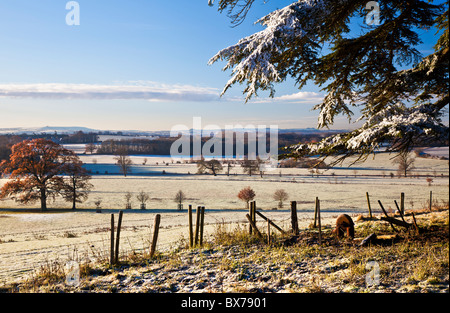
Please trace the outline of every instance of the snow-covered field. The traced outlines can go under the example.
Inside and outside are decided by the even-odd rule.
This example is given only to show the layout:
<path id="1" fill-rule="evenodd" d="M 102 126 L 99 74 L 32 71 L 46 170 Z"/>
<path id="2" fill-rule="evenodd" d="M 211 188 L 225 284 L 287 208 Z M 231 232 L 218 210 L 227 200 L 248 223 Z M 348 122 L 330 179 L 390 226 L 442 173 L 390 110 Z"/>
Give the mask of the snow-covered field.
<path id="1" fill-rule="evenodd" d="M 448 159 L 449 157 L 449 147 L 431 147 L 433 148 L 428 148 L 424 149 L 424 152 L 433 156 L 440 157 L 444 157 Z"/>
<path id="2" fill-rule="evenodd" d="M 159 213 L 162 217 L 158 249 L 167 249 L 182 237 L 187 238 L 187 204 L 201 205 L 206 207 L 206 234 L 210 234 L 214 229 L 216 223 L 245 223 L 245 204 L 236 197 L 240 189 L 249 186 L 255 190 L 257 206 L 275 222 L 286 229 L 290 227 L 289 201 L 298 201 L 300 227 L 307 227 L 313 219 L 314 203 L 316 196 L 321 200 L 323 223 L 332 225 L 337 215 L 344 212 L 352 214 L 367 213 L 366 191 L 370 194 L 372 210 L 376 213 L 380 212 L 377 200 L 381 200 L 386 209 L 395 209 L 394 199 L 399 201 L 401 192 L 405 193 L 405 204 L 407 209 L 418 209 L 426 206 L 431 190 L 436 201 L 449 202 L 448 160 L 429 158 L 416 158 L 413 177 L 403 178 L 391 177 L 390 173 L 396 174 L 396 166 L 392 164 L 392 155 L 382 154 L 349 168 L 347 163 L 329 170 L 322 170 L 313 177 L 307 169 L 277 169 L 267 172 L 263 177 L 243 175 L 240 167 L 231 168 L 229 177 L 225 168 L 219 176 L 205 175 L 196 175 L 196 164 L 185 164 L 183 159 L 178 163 L 166 157 L 147 157 L 147 163 L 142 165 L 145 156 L 131 156 L 135 164 L 131 176 L 125 177 L 119 175 L 112 156 L 82 155 L 82 159 L 94 173 L 98 170 L 100 175 L 93 175 L 92 182 L 94 187 L 87 201 L 79 206 L 80 210 L 72 212 L 69 204 L 59 201 L 50 204 L 50 208 L 65 208 L 69 210 L 45 213 L 32 213 L 26 209 L 37 208 L 31 205 L 21 206 L 10 200 L 0 201 L 0 284 L 22 277 L 43 263 L 57 260 L 64 263 L 71 259 L 80 260 L 108 254 L 110 218 L 111 213 L 117 214 L 119 210 L 125 209 L 125 192 L 131 192 L 135 195 L 141 191 L 149 192 L 150 198 L 146 210 L 139 210 L 137 198 L 132 199 L 132 210 L 125 211 L 121 239 L 121 251 L 125 253 L 135 250 L 141 251 L 149 248 L 152 226 L 155 215 Z M 272 196 L 276 189 L 284 189 L 290 196 L 282 210 L 271 210 L 278 205 Z M 187 197 L 184 212 L 177 211 L 173 198 L 178 190 L 183 190 Z M 96 200 L 101 200 L 102 214 L 97 214 L 94 209 Z M 448 148 L 432 151 L 442 156 L 447 152 Z M 426 180 L 427 176 L 433 179 L 431 186 Z M 108 175 L 103 173 L 108 167 Z M 0 186 L 7 180 L 2 179 Z"/>

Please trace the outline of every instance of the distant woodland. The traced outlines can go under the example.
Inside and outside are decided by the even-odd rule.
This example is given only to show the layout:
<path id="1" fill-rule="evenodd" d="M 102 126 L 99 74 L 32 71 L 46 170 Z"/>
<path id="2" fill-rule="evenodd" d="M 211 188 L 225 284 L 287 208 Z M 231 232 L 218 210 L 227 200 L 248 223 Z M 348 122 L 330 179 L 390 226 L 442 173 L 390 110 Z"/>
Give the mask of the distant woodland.
<path id="1" fill-rule="evenodd" d="M 41 138 L 51 140 L 56 143 L 61 144 L 82 144 L 95 143 L 99 134 L 93 133 L 83 133 L 82 131 L 72 134 L 60 134 L 56 133 L 50 134 L 13 134 L 0 135 L 0 161 L 3 160 L 8 159 L 11 152 L 11 147 L 16 144 L 25 140 L 29 140 Z"/>
<path id="2" fill-rule="evenodd" d="M 137 139 L 131 136 L 127 139 L 117 140 L 109 140 L 102 142 L 97 142 L 98 133 L 84 133 L 80 131 L 73 134 L 26 134 L 0 135 L 0 160 L 8 159 L 11 152 L 11 147 L 15 144 L 28 139 L 45 138 L 60 144 L 94 144 L 96 148 L 93 153 L 98 154 L 117 154 L 119 150 L 126 150 L 129 155 L 170 155 L 170 149 L 173 143 L 180 138 L 162 137 L 155 139 Z M 329 134 L 325 132 L 306 134 L 298 133 L 285 133 L 279 134 L 278 141 L 279 148 L 302 142 L 317 142 Z M 210 138 L 206 137 L 202 139 L 202 147 Z M 246 153 L 248 149 L 247 142 L 245 140 L 244 149 Z M 269 151 L 270 140 L 267 140 L 267 151 Z M 191 152 L 192 150 L 192 141 L 191 139 Z M 223 142 L 223 151 L 225 151 L 224 146 Z"/>
<path id="3" fill-rule="evenodd" d="M 117 154 L 118 151 L 126 151 L 131 155 L 170 155 L 170 149 L 173 143 L 180 138 L 161 137 L 161 138 L 152 140 L 146 139 L 114 140 L 108 140 L 101 143 L 98 147 L 96 151 L 97 154 Z M 278 143 L 278 149 L 301 142 L 316 142 L 323 138 L 327 134 L 295 134 L 287 133 L 285 134 L 279 134 Z M 248 154 L 248 144 L 247 137 L 244 141 L 244 154 Z M 209 137 L 205 137 L 201 139 L 201 148 L 208 140 L 212 139 Z M 266 145 L 266 151 L 270 151 L 270 143 L 269 139 L 270 137 L 268 134 Z M 222 148 L 223 156 L 225 153 L 225 141 L 222 139 Z M 191 156 L 193 149 L 193 140 L 191 136 L 190 146 Z M 236 154 L 236 141 L 234 141 L 233 150 Z M 255 146 L 258 147 L 258 141 Z"/>
<path id="4" fill-rule="evenodd" d="M 42 138 L 51 140 L 59 144 L 79 144 L 94 145 L 95 149 L 88 153 L 114 155 L 121 151 L 125 151 L 130 155 L 170 155 L 170 149 L 173 143 L 180 138 L 162 137 L 155 139 L 138 139 L 132 136 L 127 139 L 117 140 L 108 140 L 101 142 L 97 142 L 99 133 L 84 133 L 80 131 L 72 134 L 28 134 L 0 135 L 0 160 L 8 159 L 11 152 L 11 147 L 15 144 L 27 139 L 31 139 Z M 278 145 L 279 149 L 293 144 L 318 142 L 323 138 L 330 135 L 331 132 L 305 133 L 299 133 L 294 132 L 290 133 L 280 133 L 278 136 Z M 270 143 L 268 134 L 267 136 L 266 151 L 269 151 Z M 202 147 L 210 138 L 206 137 L 202 139 Z M 245 139 L 244 148 L 246 154 L 249 148 Z M 191 137 L 191 145 L 190 150 L 193 151 L 193 141 Z M 222 145 L 222 151 L 225 151 L 225 145 L 223 140 Z M 236 151 L 236 143 L 233 150 Z M 280 149 L 279 154 L 283 153 Z"/>

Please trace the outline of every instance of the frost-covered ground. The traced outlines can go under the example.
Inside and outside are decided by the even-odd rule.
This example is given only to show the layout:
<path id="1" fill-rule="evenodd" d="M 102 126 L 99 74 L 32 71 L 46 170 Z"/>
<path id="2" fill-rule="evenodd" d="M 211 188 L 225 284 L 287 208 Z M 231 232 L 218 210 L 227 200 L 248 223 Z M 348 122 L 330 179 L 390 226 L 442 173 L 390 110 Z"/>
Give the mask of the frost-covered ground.
<path id="1" fill-rule="evenodd" d="M 388 207 L 393 205 L 393 200 L 398 199 L 401 192 L 405 192 L 407 205 L 413 208 L 421 205 L 428 200 L 428 195 L 431 190 L 437 200 L 448 200 L 448 160 L 429 158 L 416 158 L 415 167 L 409 178 L 397 177 L 397 168 L 392 162 L 393 155 L 381 153 L 349 168 L 350 160 L 339 166 L 313 174 L 307 169 L 277 168 L 266 172 L 262 178 L 258 175 L 249 176 L 243 174 L 240 166 L 233 166 L 228 177 L 226 166 L 222 173 L 215 177 L 211 175 L 196 175 L 197 169 L 196 164 L 186 164 L 184 160 L 172 160 L 167 157 L 131 156 L 134 163 L 131 174 L 126 178 L 119 174 L 119 169 L 114 163 L 114 156 L 81 155 L 81 159 L 94 174 L 92 181 L 94 187 L 88 200 L 78 207 L 95 209 L 94 201 L 102 200 L 101 207 L 107 209 L 125 209 L 125 193 L 130 192 L 136 195 L 141 191 L 149 193 L 151 200 L 146 204 L 149 209 L 173 210 L 177 208 L 173 199 L 178 190 L 183 190 L 187 197 L 185 204 L 203 205 L 210 209 L 233 209 L 245 207 L 237 197 L 239 190 L 248 186 L 254 189 L 258 206 L 265 209 L 271 209 L 277 206 L 277 202 L 273 199 L 273 193 L 278 189 L 285 189 L 289 196 L 288 201 L 298 201 L 299 210 L 312 211 L 315 197 L 320 197 L 323 209 L 332 211 L 365 210 L 367 206 L 365 194 L 369 193 L 377 209 L 376 200 L 389 201 Z M 22 208 L 18 204 L 10 200 L 0 201 L 0 208 Z M 67 208 L 71 205 L 60 200 L 50 205 L 56 208 Z M 138 200 L 133 196 L 132 203 L 134 210 L 139 207 Z M 432 179 L 431 187 L 427 181 L 427 177 Z M 22 206 L 29 209 L 34 205 Z M 0 179 L 0 185 L 6 181 Z M 143 165 L 145 157 L 148 161 Z"/>
<path id="2" fill-rule="evenodd" d="M 424 152 L 433 156 L 440 157 L 444 157 L 448 159 L 449 157 L 449 147 L 431 147 L 433 148 L 428 148 L 424 149 Z"/>
<path id="3" fill-rule="evenodd" d="M 132 199 L 132 211 L 125 211 L 121 239 L 121 251 L 127 253 L 134 250 L 141 251 L 149 248 L 152 226 L 156 213 L 162 214 L 161 228 L 158 249 L 168 249 L 182 238 L 187 238 L 187 204 L 206 206 L 206 234 L 210 234 L 217 223 L 245 223 L 245 204 L 236 197 L 240 189 L 250 186 L 256 191 L 257 207 L 283 228 L 290 229 L 289 201 L 295 200 L 299 211 L 300 227 L 308 227 L 313 218 L 315 198 L 319 196 L 324 224 L 332 225 L 339 213 L 359 214 L 367 212 L 366 192 L 370 193 L 371 205 L 374 213 L 379 214 L 380 210 L 377 200 L 381 200 L 387 210 L 395 209 L 394 199 L 399 201 L 401 192 L 405 193 L 405 204 L 407 209 L 418 209 L 426 206 L 431 190 L 435 201 L 449 202 L 448 179 L 448 160 L 417 157 L 412 177 L 405 178 L 391 177 L 390 173 L 396 174 L 396 167 L 392 164 L 391 155 L 377 154 L 375 158 L 349 168 L 347 164 L 312 175 L 307 169 L 277 169 L 266 173 L 263 177 L 243 175 L 240 167 L 231 168 L 229 177 L 224 172 L 215 177 L 211 175 L 195 175 L 196 165 L 161 157 L 147 157 L 147 165 L 142 165 L 144 157 L 131 156 L 136 166 L 132 175 L 126 178 L 120 175 L 93 175 L 92 182 L 94 187 L 88 200 L 79 206 L 80 210 L 72 212 L 69 204 L 59 201 L 48 205 L 53 208 L 64 208 L 68 210 L 45 213 L 31 213 L 25 210 L 37 207 L 32 205 L 21 206 L 10 200 L 0 201 L 0 283 L 24 277 L 41 264 L 57 260 L 65 262 L 71 259 L 108 257 L 110 213 L 116 214 L 116 224 L 118 211 L 125 208 L 125 192 L 131 192 L 135 195 L 141 190 L 150 194 L 147 210 L 141 211 L 136 197 Z M 111 156 L 82 155 L 81 159 L 94 169 L 101 169 L 102 165 L 117 171 Z M 290 196 L 282 210 L 271 210 L 278 205 L 272 196 L 276 189 L 285 189 Z M 177 211 L 173 198 L 180 188 L 187 195 L 183 212 Z M 95 214 L 95 200 L 101 200 L 102 214 Z M 427 176 L 433 179 L 431 186 L 426 180 Z M 139 169 L 146 170 L 148 174 L 138 173 Z M 7 181 L 2 179 L 0 185 Z"/>

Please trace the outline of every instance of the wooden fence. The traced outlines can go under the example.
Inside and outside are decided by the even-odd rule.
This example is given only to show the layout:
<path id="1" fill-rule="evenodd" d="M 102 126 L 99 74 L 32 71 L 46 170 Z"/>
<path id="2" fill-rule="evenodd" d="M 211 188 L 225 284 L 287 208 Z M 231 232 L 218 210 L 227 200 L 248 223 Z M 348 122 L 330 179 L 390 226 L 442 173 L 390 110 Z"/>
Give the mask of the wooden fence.
<path id="1" fill-rule="evenodd" d="M 257 210 L 256 201 L 251 201 L 249 207 L 249 212 L 245 215 L 249 225 L 249 235 L 254 235 L 263 240 L 262 234 L 257 225 L 257 216 L 261 218 L 266 222 L 267 232 L 267 243 L 271 243 L 271 229 L 272 227 L 285 236 L 298 236 L 300 232 L 299 228 L 297 210 L 297 201 L 291 201 L 290 209 L 291 229 L 288 231 L 284 230 L 267 217 L 261 212 Z M 189 248 L 203 247 L 205 211 L 205 206 L 197 206 L 195 211 L 196 215 L 196 222 L 194 227 L 193 213 L 194 214 L 192 205 L 188 206 L 188 218 Z M 406 222 L 405 218 L 405 195 L 402 191 L 400 195 L 400 206 L 395 199 L 394 202 L 401 219 L 394 218 L 393 216 L 389 216 L 380 200 L 377 201 L 384 215 L 380 220 L 388 222 L 394 231 L 399 232 L 395 226 L 403 227 L 407 229 L 414 229 L 419 233 L 419 229 L 413 212 L 411 212 L 413 223 Z M 123 211 L 119 211 L 118 226 L 116 228 L 114 214 L 111 214 L 110 242 L 110 265 L 119 264 L 120 239 L 120 235 L 123 216 Z M 318 234 L 319 244 L 322 244 L 322 229 L 321 220 L 320 199 L 316 196 L 315 203 L 313 228 L 318 228 Z M 156 250 L 161 219 L 161 214 L 156 214 L 153 228 L 153 233 L 150 250 L 150 258 L 154 257 Z M 373 220 L 372 210 L 369 193 L 366 191 L 369 218 Z M 430 192 L 430 204 L 429 209 L 431 213 L 432 192 Z"/>

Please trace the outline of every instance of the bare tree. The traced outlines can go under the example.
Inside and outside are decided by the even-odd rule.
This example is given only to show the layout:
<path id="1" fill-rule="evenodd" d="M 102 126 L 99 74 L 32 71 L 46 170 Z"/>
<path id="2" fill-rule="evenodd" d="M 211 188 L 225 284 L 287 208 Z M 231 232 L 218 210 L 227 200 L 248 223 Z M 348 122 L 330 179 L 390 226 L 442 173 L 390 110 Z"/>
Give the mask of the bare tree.
<path id="1" fill-rule="evenodd" d="M 206 171 L 208 171 L 215 176 L 217 176 L 217 173 L 221 172 L 223 169 L 222 165 L 221 164 L 218 160 L 214 159 L 208 161 L 202 160 L 198 161 L 197 165 L 199 174 L 203 174 Z"/>
<path id="2" fill-rule="evenodd" d="M 408 172 L 409 172 L 414 169 L 415 169 L 414 162 L 415 162 L 415 158 L 414 157 L 410 157 L 410 153 L 402 153 L 395 157 L 393 161 L 394 164 L 398 164 L 398 174 L 400 175 L 404 174 L 404 177 L 407 177 Z"/>
<path id="3" fill-rule="evenodd" d="M 233 162 L 235 162 L 231 160 L 227 160 L 222 163 L 227 164 L 227 176 L 231 175 L 230 174 L 230 172 L 232 165 Z"/>
<path id="4" fill-rule="evenodd" d="M 126 209 L 131 209 L 131 202 L 132 194 L 131 192 L 127 192 L 125 195 L 126 205 Z"/>
<path id="5" fill-rule="evenodd" d="M 148 194 L 143 191 L 142 191 L 137 195 L 137 199 L 141 204 L 140 208 L 143 209 L 147 208 L 146 207 L 146 203 L 149 199 L 150 198 Z"/>
<path id="6" fill-rule="evenodd" d="M 279 189 L 277 190 L 276 190 L 273 196 L 274 200 L 278 201 L 278 208 L 280 208 L 280 210 L 283 206 L 283 202 L 287 200 L 288 199 L 288 195 L 286 191 L 283 189 Z"/>
<path id="7" fill-rule="evenodd" d="M 94 187 L 89 181 L 91 178 L 86 169 L 82 168 L 83 164 L 81 161 L 75 161 L 70 164 L 69 163 L 66 169 L 64 181 L 61 187 L 61 194 L 65 200 L 72 203 L 72 209 L 76 209 L 76 204 L 84 202 L 88 197 L 90 190 Z"/>
<path id="8" fill-rule="evenodd" d="M 256 173 L 260 170 L 259 163 L 257 160 L 248 160 L 248 159 L 241 162 L 241 166 L 243 169 L 244 173 L 246 173 L 250 176 L 251 176 Z"/>
<path id="9" fill-rule="evenodd" d="M 182 190 L 179 190 L 175 196 L 174 200 L 177 204 L 178 202 L 178 210 L 182 210 L 182 206 L 183 202 L 186 198 L 186 196 Z"/>
<path id="10" fill-rule="evenodd" d="M 117 161 L 116 165 L 118 165 L 122 174 L 123 174 L 126 178 L 127 174 L 131 173 L 131 166 L 133 163 L 128 154 L 127 150 L 123 148 L 122 148 L 117 151 L 117 155 L 114 159 Z"/>
<path id="11" fill-rule="evenodd" d="M 91 143 L 87 143 L 89 144 L 86 144 L 85 149 L 85 153 L 88 153 L 93 154 L 96 149 L 96 148 L 95 144 Z"/>

